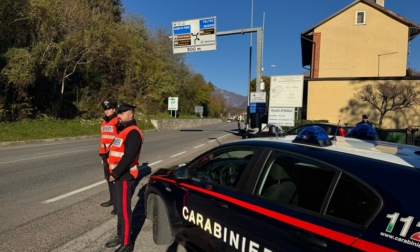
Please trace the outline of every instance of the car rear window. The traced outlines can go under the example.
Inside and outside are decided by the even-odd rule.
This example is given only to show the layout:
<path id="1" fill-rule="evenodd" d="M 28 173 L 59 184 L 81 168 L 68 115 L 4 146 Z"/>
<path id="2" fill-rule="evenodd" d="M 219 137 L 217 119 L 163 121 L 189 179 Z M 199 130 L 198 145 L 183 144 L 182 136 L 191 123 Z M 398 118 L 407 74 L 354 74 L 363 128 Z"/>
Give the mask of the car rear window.
<path id="1" fill-rule="evenodd" d="M 328 215 L 344 219 L 356 224 L 365 225 L 373 216 L 380 206 L 380 199 L 370 190 L 362 184 L 349 176 L 343 173 L 335 189 L 328 207 L 326 213 Z"/>
<path id="2" fill-rule="evenodd" d="M 298 207 L 317 212 L 319 213 L 336 172 L 326 167 L 301 158 L 294 158 L 284 155 L 273 155 L 261 174 L 257 189 L 257 194 L 267 199 L 277 203 L 294 205 Z"/>
<path id="3" fill-rule="evenodd" d="M 358 225 L 365 225 L 372 219 L 379 209 L 381 202 L 376 193 L 359 181 L 324 163 L 319 163 L 315 161 L 298 156 L 287 154 L 273 152 L 270 158 L 263 169 L 258 180 L 255 194 L 272 202 L 284 205 L 288 205 L 339 218 Z"/>

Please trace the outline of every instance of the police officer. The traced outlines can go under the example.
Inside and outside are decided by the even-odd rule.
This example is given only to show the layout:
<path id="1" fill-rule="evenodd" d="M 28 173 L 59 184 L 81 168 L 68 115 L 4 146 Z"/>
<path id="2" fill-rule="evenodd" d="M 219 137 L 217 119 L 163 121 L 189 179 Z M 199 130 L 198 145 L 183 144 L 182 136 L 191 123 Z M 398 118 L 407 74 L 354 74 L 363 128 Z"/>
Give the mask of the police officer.
<path id="1" fill-rule="evenodd" d="M 370 115 L 364 114 L 362 116 L 362 121 L 361 121 L 355 125 L 364 124 L 370 124 L 368 125 L 372 126 L 372 123 L 368 120 L 369 116 Z"/>
<path id="2" fill-rule="evenodd" d="M 119 234 L 104 245 L 109 248 L 121 245 L 115 252 L 129 251 L 133 251 L 134 247 L 134 242 L 131 237 L 132 229 L 132 220 L 131 199 L 135 184 L 135 180 L 138 176 L 138 170 L 139 158 L 143 140 L 143 135 L 141 131 L 137 126 L 134 117 L 134 110 L 135 106 L 119 101 L 117 105 L 117 109 L 119 121 L 118 128 L 118 133 L 110 148 L 108 160 L 110 168 L 110 172 L 109 181 L 115 183 L 115 202 L 117 209 L 118 220 L 117 227 L 117 233 Z"/>
<path id="3" fill-rule="evenodd" d="M 107 161 L 107 155 L 108 149 L 117 134 L 117 130 L 118 118 L 116 113 L 115 104 L 107 100 L 106 100 L 101 103 L 104 111 L 103 120 L 100 127 L 100 132 L 101 136 L 100 141 L 99 154 L 102 158 L 102 164 L 104 167 L 104 172 L 105 178 L 108 182 L 109 172 L 109 169 Z M 114 208 L 110 214 L 116 214 L 116 208 L 114 202 L 114 188 L 113 190 L 114 184 L 109 182 L 108 183 L 109 191 L 110 195 L 109 200 L 100 204 L 103 207 L 114 206 Z"/>

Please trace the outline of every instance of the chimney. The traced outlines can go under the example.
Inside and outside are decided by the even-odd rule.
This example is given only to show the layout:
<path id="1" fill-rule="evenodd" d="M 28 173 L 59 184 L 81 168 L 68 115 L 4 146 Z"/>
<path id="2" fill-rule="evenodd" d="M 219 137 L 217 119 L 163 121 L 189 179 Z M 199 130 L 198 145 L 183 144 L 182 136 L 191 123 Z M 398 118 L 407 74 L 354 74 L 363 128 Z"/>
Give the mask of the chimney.
<path id="1" fill-rule="evenodd" d="M 385 2 L 384 4 L 385 0 L 374 0 L 375 3 L 383 7 L 386 7 L 384 6 Z"/>

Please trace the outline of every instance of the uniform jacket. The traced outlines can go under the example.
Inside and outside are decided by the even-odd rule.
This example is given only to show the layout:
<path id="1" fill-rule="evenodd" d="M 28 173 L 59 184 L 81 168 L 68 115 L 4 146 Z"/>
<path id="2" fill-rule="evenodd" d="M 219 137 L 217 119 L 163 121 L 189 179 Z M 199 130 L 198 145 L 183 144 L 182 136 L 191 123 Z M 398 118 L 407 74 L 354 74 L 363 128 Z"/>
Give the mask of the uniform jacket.
<path id="1" fill-rule="evenodd" d="M 134 179 L 138 177 L 138 160 L 140 155 L 141 149 L 143 142 L 143 135 L 141 131 L 137 126 L 134 119 L 130 121 L 125 123 L 118 128 L 119 132 L 115 138 L 110 148 L 108 160 L 111 175 L 117 179 L 128 180 Z"/>
<path id="2" fill-rule="evenodd" d="M 105 115 L 101 124 L 100 131 L 101 136 L 100 140 L 99 155 L 101 156 L 105 155 L 107 150 L 117 134 L 117 130 L 118 118 L 114 113 L 113 115 L 108 117 L 106 116 Z"/>

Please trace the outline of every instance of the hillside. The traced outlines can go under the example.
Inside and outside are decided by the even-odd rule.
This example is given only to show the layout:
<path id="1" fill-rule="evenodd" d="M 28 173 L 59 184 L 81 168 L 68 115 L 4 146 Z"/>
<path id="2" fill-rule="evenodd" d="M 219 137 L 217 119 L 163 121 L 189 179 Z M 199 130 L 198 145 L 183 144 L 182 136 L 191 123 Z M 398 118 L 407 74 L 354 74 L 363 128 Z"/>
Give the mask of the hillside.
<path id="1" fill-rule="evenodd" d="M 228 91 L 215 87 L 214 93 L 218 96 L 222 96 L 226 106 L 229 110 L 239 108 L 246 111 L 247 101 L 247 97 Z"/>

